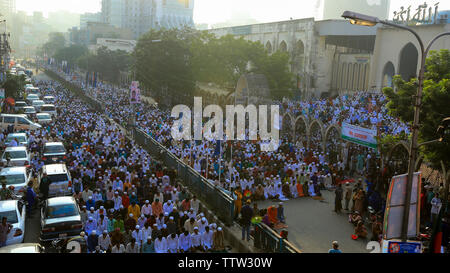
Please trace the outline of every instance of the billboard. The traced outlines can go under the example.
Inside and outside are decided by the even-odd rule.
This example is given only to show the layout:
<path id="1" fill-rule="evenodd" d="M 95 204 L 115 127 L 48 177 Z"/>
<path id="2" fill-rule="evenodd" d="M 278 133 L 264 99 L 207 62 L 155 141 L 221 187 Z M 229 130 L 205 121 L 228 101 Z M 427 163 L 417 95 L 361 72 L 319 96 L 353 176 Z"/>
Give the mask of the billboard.
<path id="1" fill-rule="evenodd" d="M 404 209 L 406 202 L 407 178 L 407 174 L 392 177 L 392 179 L 387 197 L 383 231 L 383 239 L 388 240 L 401 238 L 401 234 Z M 421 176 L 421 172 L 416 172 L 413 177 L 413 183 L 411 195 L 408 229 L 408 238 L 415 237 L 419 234 L 420 214 L 420 206 Z"/>
<path id="2" fill-rule="evenodd" d="M 141 103 L 140 92 L 139 86 L 139 82 L 137 81 L 133 81 L 131 85 L 130 92 L 130 103 L 133 104 L 137 104 Z"/>
<path id="3" fill-rule="evenodd" d="M 373 130 L 369 129 L 348 124 L 349 123 L 343 123 L 342 126 L 342 136 L 341 134 L 342 139 L 350 142 L 371 148 L 376 149 L 377 147 L 377 130 Z"/>

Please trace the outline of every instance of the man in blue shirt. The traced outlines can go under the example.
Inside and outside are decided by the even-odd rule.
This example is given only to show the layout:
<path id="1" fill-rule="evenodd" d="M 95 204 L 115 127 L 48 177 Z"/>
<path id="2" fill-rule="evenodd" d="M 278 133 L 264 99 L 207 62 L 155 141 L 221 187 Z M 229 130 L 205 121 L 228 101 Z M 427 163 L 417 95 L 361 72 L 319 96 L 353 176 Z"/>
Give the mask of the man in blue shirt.
<path id="1" fill-rule="evenodd" d="M 332 245 L 332 249 L 329 250 L 328 253 L 343 253 L 338 249 L 339 247 L 339 245 L 337 241 L 333 241 Z"/>

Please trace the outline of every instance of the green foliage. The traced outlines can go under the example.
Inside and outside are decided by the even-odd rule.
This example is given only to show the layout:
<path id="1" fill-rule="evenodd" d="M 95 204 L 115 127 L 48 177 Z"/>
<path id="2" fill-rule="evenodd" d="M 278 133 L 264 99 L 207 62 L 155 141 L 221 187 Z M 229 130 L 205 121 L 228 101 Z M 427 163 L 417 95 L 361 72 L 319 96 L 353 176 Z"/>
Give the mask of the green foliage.
<path id="1" fill-rule="evenodd" d="M 96 54 L 88 53 L 78 58 L 77 62 L 79 67 L 87 71 L 92 72 L 97 72 L 101 74 L 104 80 L 114 83 L 118 83 L 120 76 L 120 71 L 128 71 L 131 64 L 131 56 L 127 52 L 120 50 L 112 51 L 104 47 L 102 47 L 97 50 Z"/>
<path id="2" fill-rule="evenodd" d="M 5 97 L 9 97 L 18 98 L 20 95 L 20 91 L 22 91 L 25 85 L 25 75 L 23 75 L 19 76 L 8 73 L 6 81 L 4 82 L 2 86 L 5 90 Z"/>
<path id="3" fill-rule="evenodd" d="M 166 100 L 164 104 L 175 104 L 183 102 L 187 103 L 192 100 L 192 95 L 195 88 L 195 82 L 192 71 L 190 46 L 195 38 L 196 33 L 192 33 L 190 29 L 178 30 L 173 29 L 169 30 L 164 29 L 157 31 L 153 30 L 142 36 L 139 40 L 133 53 L 134 61 L 134 70 L 136 75 L 136 79 L 141 82 L 144 86 L 151 89 L 155 95 L 155 99 L 161 102 L 163 98 Z"/>
<path id="4" fill-rule="evenodd" d="M 450 108 L 449 104 L 450 100 L 450 55 L 449 50 L 442 50 L 439 52 L 431 51 L 426 63 L 426 69 L 421 112 L 420 115 L 420 131 L 419 138 L 421 142 L 433 140 L 437 138 L 436 131 L 443 118 L 450 117 Z M 398 92 L 394 92 L 391 88 L 385 88 L 383 91 L 389 100 L 388 107 L 392 115 L 399 118 L 405 122 L 413 123 L 413 101 L 417 91 L 416 79 L 413 79 L 409 82 L 405 82 L 397 75 L 393 81 Z M 428 161 L 432 163 L 435 168 L 440 168 L 440 161 L 442 160 L 446 166 L 450 166 L 450 145 L 441 143 L 427 145 L 422 147 L 422 151 Z"/>
<path id="5" fill-rule="evenodd" d="M 79 58 L 87 54 L 88 54 L 88 49 L 86 46 L 82 45 L 71 45 L 70 47 L 66 47 L 58 49 L 56 52 L 54 56 L 56 60 L 60 62 L 63 61 L 67 61 L 67 62 L 72 64 L 76 63 Z"/>
<path id="6" fill-rule="evenodd" d="M 63 34 L 58 32 L 54 32 L 49 34 L 49 41 L 44 44 L 42 48 L 42 51 L 49 56 L 53 57 L 56 53 L 59 50 L 65 47 L 65 39 Z"/>

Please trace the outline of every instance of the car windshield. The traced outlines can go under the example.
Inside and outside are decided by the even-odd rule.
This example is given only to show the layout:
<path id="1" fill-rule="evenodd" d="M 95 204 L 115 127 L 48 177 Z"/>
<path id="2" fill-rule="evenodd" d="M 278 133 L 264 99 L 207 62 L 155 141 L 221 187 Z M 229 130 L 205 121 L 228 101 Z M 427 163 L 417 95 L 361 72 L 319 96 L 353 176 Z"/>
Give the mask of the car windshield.
<path id="1" fill-rule="evenodd" d="M 10 142 L 14 139 L 18 140 L 20 142 L 26 142 L 26 137 L 24 136 L 8 136 L 6 142 Z"/>
<path id="2" fill-rule="evenodd" d="M 41 120 L 48 119 L 50 119 L 50 115 L 38 115 L 37 118 Z"/>
<path id="3" fill-rule="evenodd" d="M 6 159 L 9 155 L 11 159 L 22 158 L 26 158 L 27 156 L 25 151 L 6 151 L 3 158 Z"/>
<path id="4" fill-rule="evenodd" d="M 65 153 L 65 149 L 64 146 L 58 145 L 53 145 L 49 146 L 45 146 L 44 151 L 44 153 Z"/>
<path id="5" fill-rule="evenodd" d="M 77 210 L 74 204 L 65 204 L 63 205 L 51 206 L 47 208 L 46 215 L 46 219 L 50 219 L 66 217 L 74 216 L 78 215 Z"/>
<path id="6" fill-rule="evenodd" d="M 52 175 L 48 175 L 47 177 L 49 178 L 50 182 L 50 183 L 57 182 L 64 182 L 69 180 L 68 176 L 66 175 L 68 174 L 56 174 Z"/>
<path id="7" fill-rule="evenodd" d="M 41 108 L 41 111 L 55 111 L 55 107 L 53 106 L 45 106 Z"/>
<path id="8" fill-rule="evenodd" d="M 0 175 L 0 182 L 6 181 L 7 186 L 8 185 L 12 185 L 23 184 L 25 183 L 25 176 L 22 174 L 15 174 L 13 175 Z"/>
<path id="9" fill-rule="evenodd" d="M 15 105 L 19 107 L 22 107 L 28 105 L 24 102 L 16 102 L 16 104 Z"/>
<path id="10" fill-rule="evenodd" d="M 39 101 L 35 100 L 34 102 L 33 100 L 33 105 L 42 105 L 45 103 L 43 101 Z"/>
<path id="11" fill-rule="evenodd" d="M 7 222 L 11 224 L 15 224 L 18 223 L 18 219 L 16 211 L 1 211 L 0 214 L 0 219 L 4 219 L 2 218 L 5 217 L 7 218 Z"/>
<path id="12" fill-rule="evenodd" d="M 25 108 L 25 112 L 28 113 L 34 113 L 35 111 L 35 109 L 33 108 Z"/>

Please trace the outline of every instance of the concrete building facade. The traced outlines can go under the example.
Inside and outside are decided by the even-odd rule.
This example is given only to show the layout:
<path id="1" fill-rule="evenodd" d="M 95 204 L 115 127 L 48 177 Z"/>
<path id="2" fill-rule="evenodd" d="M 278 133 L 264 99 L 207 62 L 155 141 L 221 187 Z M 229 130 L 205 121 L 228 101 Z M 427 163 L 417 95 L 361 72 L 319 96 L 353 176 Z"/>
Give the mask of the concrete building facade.
<path id="1" fill-rule="evenodd" d="M 392 77 L 395 75 L 401 75 L 403 79 L 408 81 L 410 78 L 417 77 L 420 67 L 420 46 L 415 37 L 410 33 L 406 31 L 391 27 L 383 27 L 378 29 L 374 53 L 374 57 L 371 64 L 370 85 L 374 90 L 381 90 L 383 87 L 392 86 Z M 416 26 L 412 27 L 422 39 L 426 47 L 431 40 L 436 36 L 444 32 L 450 32 L 450 24 L 446 20 L 441 23 Z M 448 36 L 440 39 L 435 42 L 431 49 L 434 50 L 446 49 L 450 50 L 450 40 Z"/>

